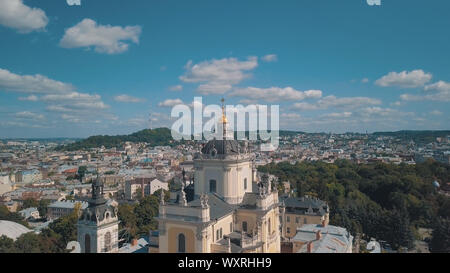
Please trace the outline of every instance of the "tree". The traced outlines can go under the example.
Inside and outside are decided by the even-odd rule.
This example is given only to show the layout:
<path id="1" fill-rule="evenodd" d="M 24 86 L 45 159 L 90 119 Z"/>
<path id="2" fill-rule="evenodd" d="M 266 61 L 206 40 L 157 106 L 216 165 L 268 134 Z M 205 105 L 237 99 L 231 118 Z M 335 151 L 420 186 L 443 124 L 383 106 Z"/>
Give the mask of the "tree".
<path id="1" fill-rule="evenodd" d="M 41 240 L 38 235 L 32 232 L 22 234 L 17 240 L 15 243 L 15 248 L 18 253 L 40 253 L 44 252 L 41 248 Z"/>
<path id="2" fill-rule="evenodd" d="M 137 221 L 137 220 L 136 216 L 134 212 L 135 206 L 128 204 L 120 204 L 118 208 L 118 215 L 120 222 L 120 227 L 121 229 L 125 229 L 129 235 L 133 238 L 135 238 L 138 232 Z"/>
<path id="3" fill-rule="evenodd" d="M 37 208 L 41 217 L 46 217 L 48 208 L 49 203 L 50 205 L 50 200 L 47 200 L 43 199 L 39 201 Z"/>
<path id="4" fill-rule="evenodd" d="M 0 253 L 12 253 L 16 252 L 14 244 L 14 241 L 10 238 L 4 235 L 3 234 L 0 238 Z"/>
<path id="5" fill-rule="evenodd" d="M 37 208 L 39 204 L 40 203 L 36 200 L 32 198 L 30 198 L 25 200 L 24 200 L 22 205 L 22 209 L 33 208 L 31 207 Z"/>
<path id="6" fill-rule="evenodd" d="M 80 182 L 81 182 L 87 171 L 87 167 L 85 166 L 80 166 L 78 169 L 78 174 Z"/>
<path id="7" fill-rule="evenodd" d="M 15 222 L 25 226 L 28 227 L 28 223 L 27 222 L 23 220 L 23 218 L 19 213 L 11 212 L 10 212 L 6 206 L 2 205 L 0 205 L 0 220 L 3 220 Z"/>
<path id="8" fill-rule="evenodd" d="M 49 227 L 50 229 L 61 236 L 60 240 L 62 245 L 66 246 L 68 242 L 77 240 L 77 232 L 76 223 L 77 225 L 79 215 L 77 210 L 75 208 L 74 211 L 70 214 L 59 218 L 50 224 Z"/>
<path id="9" fill-rule="evenodd" d="M 450 251 L 450 219 L 448 218 L 440 218 L 436 220 L 432 234 L 432 238 L 430 244 L 430 248 L 431 252 L 449 253 Z"/>
<path id="10" fill-rule="evenodd" d="M 344 160 L 337 160 L 333 165 L 321 162 L 301 162 L 294 165 L 284 162 L 277 164 L 271 163 L 257 168 L 261 172 L 267 172 L 279 177 L 283 181 L 290 181 L 292 189 L 302 196 L 306 194 L 317 197 L 328 202 L 330 209 L 330 222 L 346 228 L 353 234 L 361 232 L 366 239 L 372 237 L 386 241 L 394 247 L 412 247 L 414 240 L 413 231 L 420 227 L 431 228 L 438 217 L 448 217 L 450 213 L 450 198 L 433 191 L 432 182 L 436 179 L 440 181 L 446 181 L 450 175 L 450 166 L 433 160 L 417 164 L 413 166 L 404 164 L 397 165 L 381 163 L 373 164 L 357 164 Z"/>
<path id="11" fill-rule="evenodd" d="M 137 225 L 139 229 L 138 234 L 147 234 L 149 230 L 157 230 L 157 221 L 153 218 L 158 215 L 159 202 L 157 197 L 153 195 L 142 198 L 139 203 L 134 210 L 137 218 Z"/>

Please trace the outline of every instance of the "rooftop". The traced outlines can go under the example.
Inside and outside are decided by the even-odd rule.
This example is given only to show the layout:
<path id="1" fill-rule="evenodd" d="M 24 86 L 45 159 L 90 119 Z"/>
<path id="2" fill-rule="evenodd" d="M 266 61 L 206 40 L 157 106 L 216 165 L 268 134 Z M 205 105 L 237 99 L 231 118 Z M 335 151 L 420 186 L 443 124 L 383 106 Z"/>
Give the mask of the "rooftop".
<path id="1" fill-rule="evenodd" d="M 8 221 L 0 220 L 0 236 L 4 235 L 14 240 L 15 240 L 23 234 L 28 233 L 33 231 L 24 226 L 20 224 L 14 222 Z"/>
<path id="2" fill-rule="evenodd" d="M 74 201 L 69 200 L 65 201 L 58 201 L 51 204 L 47 207 L 54 208 L 60 208 L 73 209 L 76 203 L 80 202 L 82 205 L 81 209 L 85 209 L 88 207 L 88 203 L 84 201 Z"/>

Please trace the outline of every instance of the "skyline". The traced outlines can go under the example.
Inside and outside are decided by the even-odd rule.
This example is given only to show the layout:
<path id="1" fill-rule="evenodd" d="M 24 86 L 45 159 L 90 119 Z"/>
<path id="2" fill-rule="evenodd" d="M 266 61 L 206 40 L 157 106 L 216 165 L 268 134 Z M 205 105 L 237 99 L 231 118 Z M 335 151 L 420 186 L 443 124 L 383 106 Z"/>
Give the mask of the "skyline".
<path id="1" fill-rule="evenodd" d="M 450 21 L 446 13 L 450 4 L 444 1 L 423 4 L 423 0 L 383 2 L 381 6 L 368 6 L 365 0 L 341 1 L 287 1 L 283 3 L 272 1 L 247 2 L 237 1 L 209 1 L 152 3 L 109 1 L 107 10 L 102 2 L 82 0 L 80 6 L 70 6 L 63 0 L 51 3 L 15 0 L 0 0 L 0 105 L 0 138 L 87 137 L 93 135 L 111 135 L 126 134 L 150 127 L 149 114 L 153 120 L 152 127 L 170 127 L 175 119 L 169 120 L 171 106 L 180 102 L 190 104 L 195 96 L 203 96 L 204 104 L 218 104 L 223 96 L 229 104 L 251 103 L 280 105 L 280 129 L 310 132 L 364 132 L 410 130 L 450 130 L 449 108 L 450 94 L 449 36 L 445 34 Z"/>

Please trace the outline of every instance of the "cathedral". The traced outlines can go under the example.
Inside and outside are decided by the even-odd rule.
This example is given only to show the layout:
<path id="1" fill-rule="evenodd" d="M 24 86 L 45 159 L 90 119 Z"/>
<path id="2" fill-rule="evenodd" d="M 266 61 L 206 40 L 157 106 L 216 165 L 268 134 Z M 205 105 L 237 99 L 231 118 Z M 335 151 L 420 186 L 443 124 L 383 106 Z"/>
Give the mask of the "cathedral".
<path id="1" fill-rule="evenodd" d="M 170 253 L 280 253 L 280 219 L 278 193 L 268 176 L 263 176 L 259 180 L 254 162 L 253 156 L 249 151 L 247 142 L 241 143 L 231 137 L 227 130 L 227 121 L 225 114 L 224 107 L 222 107 L 222 117 L 218 127 L 222 130 L 223 138 L 211 140 L 194 157 L 194 172 L 193 199 L 188 201 L 184 183 L 178 193 L 166 203 L 162 195 L 158 218 L 159 230 L 158 247 L 152 248 L 149 252 Z"/>

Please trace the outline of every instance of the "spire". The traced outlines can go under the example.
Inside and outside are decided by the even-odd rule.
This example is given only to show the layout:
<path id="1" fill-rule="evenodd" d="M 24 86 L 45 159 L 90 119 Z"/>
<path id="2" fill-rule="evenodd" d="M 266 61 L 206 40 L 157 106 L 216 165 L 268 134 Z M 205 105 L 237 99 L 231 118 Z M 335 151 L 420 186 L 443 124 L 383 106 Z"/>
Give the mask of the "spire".
<path id="1" fill-rule="evenodd" d="M 222 116 L 221 121 L 220 123 L 222 124 L 223 138 L 225 141 L 227 134 L 227 126 L 228 122 L 226 117 L 225 108 L 225 99 L 223 98 L 221 99 L 222 107 Z"/>
<path id="2" fill-rule="evenodd" d="M 106 201 L 103 196 L 103 183 L 101 183 L 99 174 L 99 170 L 98 163 L 97 164 L 97 178 L 92 183 L 92 197 L 90 201 L 89 202 L 95 205 L 105 203 Z"/>

